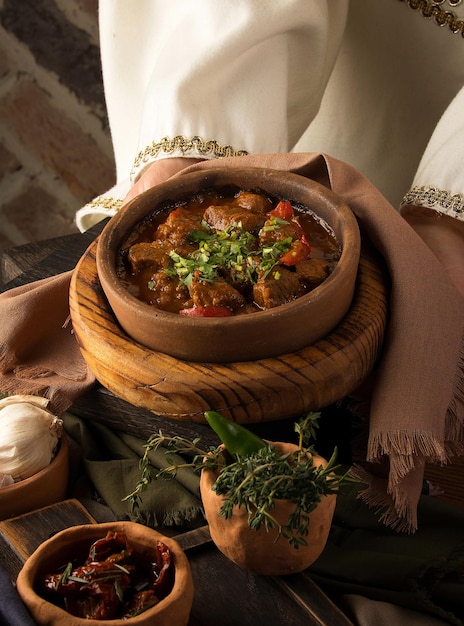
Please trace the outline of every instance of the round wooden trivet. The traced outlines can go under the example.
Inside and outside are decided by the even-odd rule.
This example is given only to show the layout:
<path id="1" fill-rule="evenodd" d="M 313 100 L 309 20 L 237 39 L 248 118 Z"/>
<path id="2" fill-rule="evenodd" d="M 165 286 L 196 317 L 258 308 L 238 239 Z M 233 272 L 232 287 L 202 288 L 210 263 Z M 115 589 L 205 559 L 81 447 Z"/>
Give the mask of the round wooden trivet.
<path id="1" fill-rule="evenodd" d="M 204 422 L 204 410 L 216 410 L 242 424 L 270 421 L 297 417 L 311 410 L 317 410 L 341 399 L 356 388 L 373 369 L 381 348 L 387 320 L 388 279 L 382 265 L 370 254 L 362 252 L 355 295 L 350 311 L 329 336 L 298 352 L 258 361 L 221 364 L 186 362 L 146 348 L 130 339 L 119 326 L 110 308 L 99 283 L 95 260 L 96 246 L 94 241 L 79 261 L 72 279 L 70 293 L 70 309 L 74 330 L 84 358 L 100 383 L 119 398 L 163 417 L 200 423 Z"/>

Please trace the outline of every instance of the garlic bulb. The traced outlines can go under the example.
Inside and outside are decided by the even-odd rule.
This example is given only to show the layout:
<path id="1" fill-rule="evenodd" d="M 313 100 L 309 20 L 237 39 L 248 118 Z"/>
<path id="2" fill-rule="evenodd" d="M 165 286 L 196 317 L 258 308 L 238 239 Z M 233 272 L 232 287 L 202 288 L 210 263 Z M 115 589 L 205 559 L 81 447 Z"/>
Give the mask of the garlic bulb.
<path id="1" fill-rule="evenodd" d="M 23 480 L 33 475 L 48 465 L 52 460 L 62 432 L 62 420 L 57 417 L 47 410 L 49 400 L 38 396 L 26 395 L 15 395 L 0 399 L 0 474 L 11 475 L 15 481 Z"/>

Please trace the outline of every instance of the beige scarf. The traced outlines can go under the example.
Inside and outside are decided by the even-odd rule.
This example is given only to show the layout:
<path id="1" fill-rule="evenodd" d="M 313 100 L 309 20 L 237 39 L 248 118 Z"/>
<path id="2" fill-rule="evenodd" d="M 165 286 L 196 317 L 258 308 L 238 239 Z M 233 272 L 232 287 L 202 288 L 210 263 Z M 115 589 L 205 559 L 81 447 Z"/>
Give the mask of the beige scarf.
<path id="1" fill-rule="evenodd" d="M 181 173 L 214 167 L 258 166 L 290 171 L 313 179 L 329 187 L 348 203 L 367 235 L 383 257 L 390 273 L 392 285 L 388 328 L 370 399 L 369 436 L 366 460 L 371 463 L 389 462 L 388 480 L 378 479 L 363 467 L 355 468 L 355 473 L 367 485 L 362 497 L 371 505 L 382 507 L 381 518 L 385 523 L 401 530 L 414 531 L 417 527 L 417 504 L 422 487 L 425 462 L 444 464 L 453 454 L 463 454 L 464 430 L 464 299 L 449 282 L 435 256 L 402 218 L 365 177 L 352 167 L 328 156 L 310 153 L 243 156 L 207 161 L 190 167 Z M 69 329 L 62 326 L 67 316 L 67 299 L 62 296 L 70 277 L 64 275 L 53 280 L 12 291 L 0 296 L 0 391 L 19 392 L 30 391 L 51 397 L 62 410 L 93 382 Z M 59 298 L 62 306 L 58 313 L 55 306 Z M 42 298 L 44 288 L 49 294 Z"/>

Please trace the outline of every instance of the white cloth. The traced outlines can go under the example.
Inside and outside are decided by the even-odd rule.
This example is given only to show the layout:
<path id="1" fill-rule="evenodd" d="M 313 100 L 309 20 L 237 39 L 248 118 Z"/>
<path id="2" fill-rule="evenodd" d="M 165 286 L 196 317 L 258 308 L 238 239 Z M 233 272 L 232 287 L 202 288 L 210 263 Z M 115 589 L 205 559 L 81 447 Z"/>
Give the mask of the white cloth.
<path id="1" fill-rule="evenodd" d="M 395 207 L 399 207 L 402 197 L 411 187 L 419 162 L 441 116 L 464 83 L 464 38 L 444 27 L 440 27 L 398 0 L 351 0 L 347 24 L 339 56 L 322 101 L 320 112 L 297 145 L 297 149 L 322 151 L 348 163 L 363 172 Z M 437 163 L 437 168 L 429 171 L 427 181 L 422 180 L 421 184 L 444 186 L 446 182 Z M 457 153 L 441 155 L 445 169 L 451 159 L 462 164 L 464 153 L 464 136 L 461 134 L 461 144 Z M 455 182 L 464 192 L 464 167 Z M 464 3 L 452 10 L 464 17 Z M 441 8 L 451 8 L 445 2 Z"/>
<path id="2" fill-rule="evenodd" d="M 464 37 L 441 28 L 399 0 L 231 0 L 174 0 L 140 0 L 135 4 L 122 0 L 100 0 L 100 34 L 105 91 L 117 171 L 117 187 L 102 196 L 121 200 L 140 171 L 154 159 L 183 155 L 211 158 L 218 155 L 201 151 L 195 143 L 186 151 L 173 146 L 169 151 L 149 151 L 133 167 L 138 155 L 153 144 L 177 137 L 216 141 L 216 145 L 250 153 L 301 151 L 323 151 L 360 169 L 397 208 L 409 187 L 434 128 L 464 81 Z M 464 168 L 459 168 L 464 152 L 463 124 L 454 131 L 448 123 L 439 127 L 431 145 L 443 147 L 433 155 L 433 168 L 422 166 L 419 183 L 447 189 L 452 175 L 453 190 L 464 192 Z M 99 213 L 100 200 L 78 212 L 77 224 L 83 230 L 92 222 L 116 211 L 117 205 Z M 451 175 L 447 168 L 452 160 L 457 165 Z M 464 15 L 464 4 L 454 9 Z M 451 133 L 454 141 L 444 143 Z"/>
<path id="3" fill-rule="evenodd" d="M 462 220 L 464 219 L 464 188 L 463 184 L 464 158 L 464 87 L 453 100 L 438 124 L 423 155 L 412 184 L 411 201 L 420 197 L 419 204 L 439 211 Z"/>
<path id="4" fill-rule="evenodd" d="M 347 0 L 309 0 L 280 0 L 276 3 L 265 0 L 177 0 L 168 4 L 165 0 L 137 0 L 136 8 L 125 0 L 100 0 L 102 60 L 108 109 L 117 165 L 118 180 L 127 176 L 137 153 L 155 140 L 180 135 L 190 138 L 196 136 L 254 153 L 285 152 L 293 147 L 315 115 L 338 52 L 345 24 Z"/>

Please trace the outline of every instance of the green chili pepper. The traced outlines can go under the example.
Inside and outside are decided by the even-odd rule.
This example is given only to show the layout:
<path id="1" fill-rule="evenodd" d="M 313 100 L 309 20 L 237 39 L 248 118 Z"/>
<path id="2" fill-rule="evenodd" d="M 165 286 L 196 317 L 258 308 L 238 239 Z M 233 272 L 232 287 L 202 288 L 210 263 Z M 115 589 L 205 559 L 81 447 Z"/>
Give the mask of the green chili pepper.
<path id="1" fill-rule="evenodd" d="M 251 455 L 267 445 L 262 439 L 244 427 L 226 418 L 220 413 L 213 411 L 208 411 L 203 414 L 208 423 L 220 438 L 227 451 L 233 455 L 239 455 L 245 457 Z"/>

